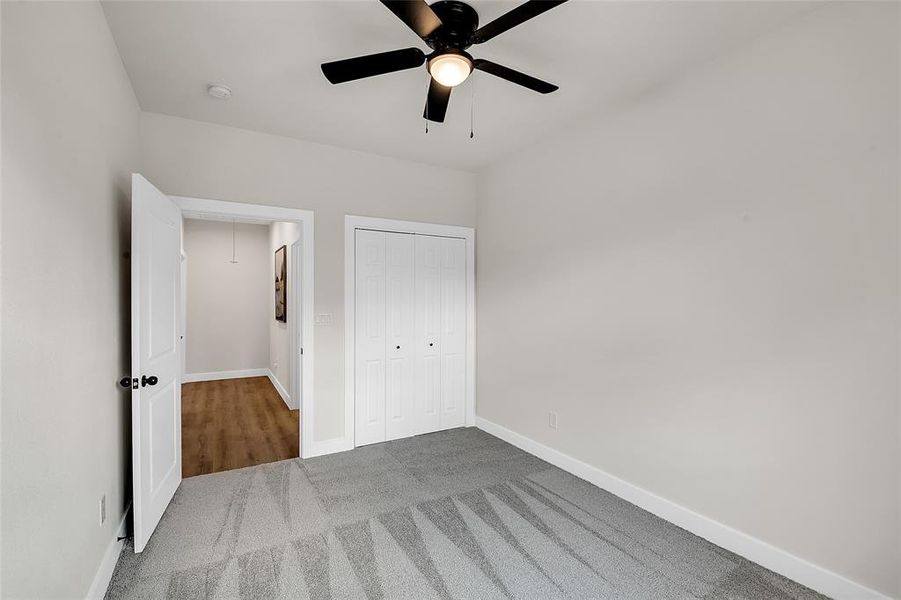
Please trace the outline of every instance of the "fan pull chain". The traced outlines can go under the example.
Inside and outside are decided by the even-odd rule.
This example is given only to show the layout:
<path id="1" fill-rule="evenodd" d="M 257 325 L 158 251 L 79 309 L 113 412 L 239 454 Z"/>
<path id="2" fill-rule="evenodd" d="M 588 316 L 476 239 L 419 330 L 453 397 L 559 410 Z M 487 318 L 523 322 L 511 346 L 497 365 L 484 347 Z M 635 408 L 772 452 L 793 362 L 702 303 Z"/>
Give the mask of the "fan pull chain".
<path id="1" fill-rule="evenodd" d="M 471 102 L 470 125 L 470 139 L 474 139 L 474 105 L 475 83 L 475 78 L 473 76 L 471 86 Z"/>

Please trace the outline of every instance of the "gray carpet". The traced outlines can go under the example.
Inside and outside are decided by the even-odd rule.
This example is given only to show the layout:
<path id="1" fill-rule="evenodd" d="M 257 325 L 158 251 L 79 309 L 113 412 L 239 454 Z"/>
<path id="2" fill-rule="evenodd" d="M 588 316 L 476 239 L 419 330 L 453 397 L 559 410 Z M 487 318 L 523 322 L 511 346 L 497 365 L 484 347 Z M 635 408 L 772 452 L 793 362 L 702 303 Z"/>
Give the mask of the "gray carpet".
<path id="1" fill-rule="evenodd" d="M 205 598 L 418 599 L 488 598 L 671 599 L 807 599 L 821 596 L 701 539 L 480 430 L 467 427 L 306 460 L 292 460 L 185 479 L 144 552 L 136 556 L 129 545 L 122 552 L 106 598 Z"/>

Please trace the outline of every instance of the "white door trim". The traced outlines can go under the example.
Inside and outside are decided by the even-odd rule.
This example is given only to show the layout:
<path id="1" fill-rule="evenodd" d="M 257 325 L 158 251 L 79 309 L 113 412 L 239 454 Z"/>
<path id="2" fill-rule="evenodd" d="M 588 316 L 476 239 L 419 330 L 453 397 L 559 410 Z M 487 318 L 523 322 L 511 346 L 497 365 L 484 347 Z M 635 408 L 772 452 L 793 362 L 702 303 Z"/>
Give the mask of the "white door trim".
<path id="1" fill-rule="evenodd" d="M 475 306 L 475 229 L 470 227 L 423 223 L 377 218 L 345 215 L 345 370 L 345 428 L 344 437 L 326 441 L 331 444 L 334 452 L 355 448 L 355 383 L 354 379 L 355 347 L 355 231 L 361 229 L 460 238 L 466 240 L 466 302 L 467 324 L 466 359 L 466 406 L 465 425 L 475 426 L 475 383 L 476 379 L 475 342 L 476 323 Z"/>
<path id="2" fill-rule="evenodd" d="M 180 376 L 183 383 L 188 382 L 186 366 L 186 348 L 187 336 L 186 319 L 187 307 L 186 303 L 187 295 L 187 285 L 188 267 L 187 258 L 184 252 L 184 217 L 182 217 L 182 228 L 180 256 L 180 282 L 178 326 L 179 330 L 178 348 L 180 355 Z"/>
<path id="3" fill-rule="evenodd" d="M 313 324 L 314 296 L 314 213 L 308 210 L 269 206 L 177 196 L 169 196 L 180 207 L 185 218 L 218 217 L 222 218 L 266 221 L 295 222 L 302 226 L 302 251 L 301 280 L 295 277 L 289 295 L 299 299 L 300 320 L 294 319 L 298 337 L 304 349 L 303 355 L 299 356 L 298 366 L 302 373 L 300 433 L 300 453 L 302 457 L 315 456 L 322 453 L 317 447 L 313 437 L 315 410 L 313 390 L 314 333 Z M 295 293 L 299 283 L 301 294 Z"/>
<path id="4" fill-rule="evenodd" d="M 300 324 L 300 328 L 291 327 L 290 332 L 290 346 L 289 356 L 291 361 L 290 368 L 290 389 L 285 392 L 290 400 L 289 409 L 300 409 L 299 399 L 303 395 L 301 386 L 302 376 L 300 355 L 303 344 L 303 319 L 298 320 L 298 315 L 303 315 L 303 305 L 301 295 L 296 293 L 297 287 L 293 286 L 293 298 L 289 300 L 289 318 Z M 290 276 L 295 283 L 303 281 L 303 240 L 297 240 L 290 245 L 290 259 L 289 264 L 291 268 Z"/>

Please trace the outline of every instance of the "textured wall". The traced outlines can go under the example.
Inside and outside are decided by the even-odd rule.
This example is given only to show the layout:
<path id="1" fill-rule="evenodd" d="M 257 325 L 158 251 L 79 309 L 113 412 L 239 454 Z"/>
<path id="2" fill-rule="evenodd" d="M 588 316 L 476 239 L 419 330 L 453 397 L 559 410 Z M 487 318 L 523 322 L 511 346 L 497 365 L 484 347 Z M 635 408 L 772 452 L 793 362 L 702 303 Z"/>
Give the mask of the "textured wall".
<path id="1" fill-rule="evenodd" d="M 666 88 L 658 89 L 607 121 L 585 121 L 487 171 L 480 191 L 478 221 L 478 414 L 698 512 L 880 591 L 898 595 L 899 469 L 899 4 L 852 3 L 826 5 Z M 548 428 L 548 411 L 559 413 L 559 429 Z"/>
<path id="2" fill-rule="evenodd" d="M 130 495 L 130 395 L 117 388 L 118 377 L 129 372 L 129 265 L 123 254 L 129 249 L 130 173 L 139 167 L 139 109 L 99 4 L 91 2 L 46 3 L 2 2 L 2 324 L 2 529 L 0 533 L 2 597 L 84 597 L 118 526 Z M 107 521 L 99 526 L 100 495 L 107 495 Z"/>

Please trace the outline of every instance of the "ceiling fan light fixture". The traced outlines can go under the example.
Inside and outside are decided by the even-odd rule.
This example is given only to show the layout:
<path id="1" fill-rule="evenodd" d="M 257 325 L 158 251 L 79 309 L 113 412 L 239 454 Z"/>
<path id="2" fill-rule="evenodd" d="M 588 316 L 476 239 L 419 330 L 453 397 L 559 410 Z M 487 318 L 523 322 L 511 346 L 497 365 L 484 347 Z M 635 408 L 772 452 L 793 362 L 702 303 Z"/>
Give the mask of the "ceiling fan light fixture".
<path id="1" fill-rule="evenodd" d="M 541 94 L 546 94 L 558 90 L 557 86 L 526 74 L 482 58 L 475 59 L 464 50 L 474 45 L 480 44 L 523 24 L 568 0 L 528 0 L 479 28 L 479 15 L 474 8 L 462 0 L 381 0 L 382 4 L 396 16 L 434 52 L 428 55 L 419 48 L 414 47 L 370 54 L 321 64 L 321 71 L 332 85 L 421 67 L 425 62 L 430 78 L 423 119 L 435 122 L 444 122 L 452 89 L 465 81 L 475 69 Z"/>
<path id="2" fill-rule="evenodd" d="M 465 54 L 461 52 L 445 52 L 430 59 L 428 63 L 428 70 L 431 76 L 440 84 L 447 87 L 454 87 L 466 80 L 472 71 L 473 67 L 472 60 Z"/>

